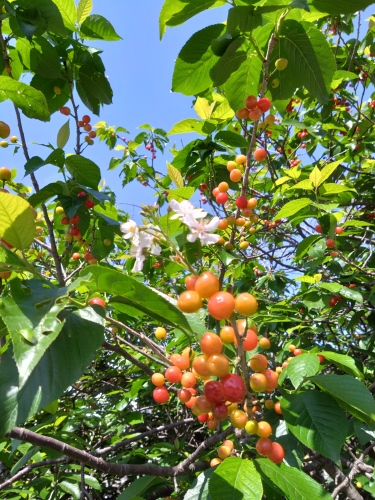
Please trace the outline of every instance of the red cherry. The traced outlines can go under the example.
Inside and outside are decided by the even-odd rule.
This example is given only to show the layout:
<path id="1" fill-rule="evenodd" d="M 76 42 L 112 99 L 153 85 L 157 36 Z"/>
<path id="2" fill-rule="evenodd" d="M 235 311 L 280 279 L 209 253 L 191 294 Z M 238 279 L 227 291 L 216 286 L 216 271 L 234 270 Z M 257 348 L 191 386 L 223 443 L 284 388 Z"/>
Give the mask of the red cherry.
<path id="1" fill-rule="evenodd" d="M 209 417 L 209 415 L 207 414 L 200 414 L 202 415 L 198 415 L 197 420 L 198 418 L 198 421 L 202 423 L 206 423 L 208 421 Z"/>
<path id="2" fill-rule="evenodd" d="M 217 203 L 222 205 L 226 203 L 227 202 L 229 198 L 227 193 L 225 192 L 219 192 L 216 197 L 216 201 Z"/>
<path id="3" fill-rule="evenodd" d="M 258 101 L 256 97 L 257 96 L 252 95 L 248 96 L 245 102 L 245 104 L 248 109 L 252 109 L 256 107 L 258 102 Z"/>
<path id="4" fill-rule="evenodd" d="M 86 124 L 88 124 L 91 120 L 90 116 L 86 115 L 85 114 L 82 118 L 82 121 Z"/>
<path id="5" fill-rule="evenodd" d="M 296 348 L 295 350 L 294 348 L 293 355 L 296 356 L 300 355 L 302 354 L 302 350 L 298 348 Z"/>
<path id="6" fill-rule="evenodd" d="M 67 217 L 63 217 L 61 220 L 61 224 L 64 225 L 69 225 L 70 223 L 69 219 Z"/>
<path id="7" fill-rule="evenodd" d="M 263 162 L 267 157 L 267 152 L 266 150 L 262 148 L 259 148 L 255 150 L 253 154 L 255 160 L 259 162 Z"/>
<path id="8" fill-rule="evenodd" d="M 166 370 L 165 374 L 165 378 L 171 383 L 175 383 L 180 382 L 180 381 L 182 377 L 182 373 L 180 368 L 176 366 L 171 366 Z"/>
<path id="9" fill-rule="evenodd" d="M 335 233 L 338 235 L 342 234 L 344 232 L 344 228 L 342 227 L 336 227 L 335 229 Z"/>
<path id="10" fill-rule="evenodd" d="M 325 361 L 325 357 L 323 355 L 319 354 L 317 355 L 320 363 L 323 363 Z"/>
<path id="11" fill-rule="evenodd" d="M 94 207 L 95 204 L 93 200 L 89 199 L 87 199 L 84 204 L 86 208 L 90 209 Z"/>
<path id="12" fill-rule="evenodd" d="M 270 108 L 272 103 L 271 103 L 270 99 L 266 98 L 262 98 L 258 100 L 257 105 L 257 106 L 263 113 L 268 111 Z"/>
<path id="13" fill-rule="evenodd" d="M 153 392 L 153 397 L 156 402 L 160 404 L 166 403 L 169 399 L 170 395 L 168 391 L 165 386 L 159 386 L 161 387 L 156 387 Z"/>
<path id="14" fill-rule="evenodd" d="M 221 379 L 221 383 L 225 399 L 229 401 L 234 403 L 236 402 L 240 402 L 244 399 L 246 391 L 244 381 L 239 375 L 235 374 L 230 374 Z"/>
<path id="15" fill-rule="evenodd" d="M 315 230 L 316 232 L 321 233 L 323 232 L 323 229 L 321 225 L 317 225 L 316 227 L 315 225 Z"/>
<path id="16" fill-rule="evenodd" d="M 77 193 L 77 197 L 82 198 L 80 197 L 85 197 L 87 194 L 85 191 L 81 191 Z"/>
<path id="17" fill-rule="evenodd" d="M 86 252 L 84 255 L 84 259 L 88 261 L 92 260 L 93 258 L 94 260 L 94 257 L 92 253 L 90 252 Z"/>
<path id="18" fill-rule="evenodd" d="M 216 404 L 212 411 L 213 417 L 220 421 L 221 421 L 227 418 L 228 416 L 228 410 L 227 406 L 223 403 Z"/>
<path id="19" fill-rule="evenodd" d="M 334 248 L 335 246 L 335 240 L 331 239 L 327 239 L 326 242 L 326 247 L 329 248 Z"/>
<path id="20" fill-rule="evenodd" d="M 76 236 L 81 233 L 80 232 L 80 231 L 78 227 L 75 226 L 73 227 L 69 230 L 69 232 L 72 236 Z"/>
<path id="21" fill-rule="evenodd" d="M 247 203 L 248 201 L 246 196 L 239 196 L 236 200 L 236 206 L 241 209 L 243 209 L 247 207 Z"/>
<path id="22" fill-rule="evenodd" d="M 210 380 L 205 384 L 204 389 L 204 393 L 207 399 L 212 402 L 216 404 L 222 403 L 226 399 L 224 393 L 222 385 L 219 381 Z"/>
<path id="23" fill-rule="evenodd" d="M 80 219 L 78 215 L 74 215 L 70 220 L 69 222 L 71 223 L 69 224 L 76 225 L 78 224 Z"/>
<path id="24" fill-rule="evenodd" d="M 94 297 L 89 301 L 89 305 L 97 305 L 106 309 L 106 305 L 104 301 L 104 300 L 99 297 Z"/>

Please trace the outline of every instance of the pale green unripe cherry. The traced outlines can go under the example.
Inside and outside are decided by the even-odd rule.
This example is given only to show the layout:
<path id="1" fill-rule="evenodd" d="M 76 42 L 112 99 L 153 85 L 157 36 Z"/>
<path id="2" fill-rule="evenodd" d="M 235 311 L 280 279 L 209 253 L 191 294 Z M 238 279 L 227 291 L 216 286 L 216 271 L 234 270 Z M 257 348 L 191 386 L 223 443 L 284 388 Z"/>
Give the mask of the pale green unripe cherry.
<path id="1" fill-rule="evenodd" d="M 284 58 L 279 58 L 281 59 L 276 60 L 275 65 L 276 69 L 280 71 L 285 70 L 288 64 L 288 60 Z"/>

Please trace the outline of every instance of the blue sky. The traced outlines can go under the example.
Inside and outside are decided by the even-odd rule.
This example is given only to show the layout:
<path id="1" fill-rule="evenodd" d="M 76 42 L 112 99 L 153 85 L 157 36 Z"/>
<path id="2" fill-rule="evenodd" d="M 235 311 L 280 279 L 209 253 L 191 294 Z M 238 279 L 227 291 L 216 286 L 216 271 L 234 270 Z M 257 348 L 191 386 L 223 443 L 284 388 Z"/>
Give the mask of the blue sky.
<path id="1" fill-rule="evenodd" d="M 193 33 L 208 25 L 226 21 L 226 8 L 213 9 L 190 20 L 182 26 L 168 29 L 162 41 L 159 40 L 158 21 L 159 14 L 163 1 L 159 0 L 148 0 L 141 3 L 136 0 L 94 0 L 93 13 L 103 15 L 111 22 L 122 39 L 118 42 L 90 42 L 91 46 L 103 49 L 102 55 L 108 76 L 114 92 L 113 104 L 102 108 L 100 118 L 110 125 L 122 126 L 129 130 L 131 134 L 123 134 L 128 138 L 134 137 L 139 131 L 137 127 L 145 123 L 168 130 L 177 122 L 187 117 L 196 117 L 192 104 L 192 99 L 170 91 L 174 61 L 183 45 Z M 154 202 L 153 191 L 135 182 L 122 190 L 118 177 L 120 170 L 107 171 L 110 158 L 118 153 L 109 151 L 105 145 L 96 141 L 94 146 L 87 148 L 84 154 L 99 165 L 106 183 L 114 189 L 119 205 L 132 214 L 138 209 L 128 208 L 122 203 L 137 204 Z M 49 124 L 23 118 L 30 155 L 46 157 L 51 151 L 31 143 L 52 143 L 55 147 L 57 132 L 66 120 L 65 116 L 55 112 Z M 18 169 L 17 180 L 31 186 L 29 178 L 22 180 L 25 161 L 21 151 L 13 156 L 13 147 L 5 149 L 0 148 L 0 165 Z M 0 118 L 10 124 L 12 134 L 19 136 L 16 126 L 14 111 L 9 103 L 1 103 Z M 50 165 L 42 168 L 35 175 L 42 186 L 58 179 L 56 168 Z M 170 158 L 169 152 L 164 156 L 158 155 L 155 165 L 156 170 L 165 170 L 165 160 Z M 184 140 L 184 144 L 193 139 L 192 133 L 178 138 L 178 146 Z M 74 140 L 70 140 L 65 151 L 73 153 Z M 93 116 L 92 123 L 96 123 L 99 119 Z M 176 136 L 172 136 L 172 142 L 176 140 Z"/>

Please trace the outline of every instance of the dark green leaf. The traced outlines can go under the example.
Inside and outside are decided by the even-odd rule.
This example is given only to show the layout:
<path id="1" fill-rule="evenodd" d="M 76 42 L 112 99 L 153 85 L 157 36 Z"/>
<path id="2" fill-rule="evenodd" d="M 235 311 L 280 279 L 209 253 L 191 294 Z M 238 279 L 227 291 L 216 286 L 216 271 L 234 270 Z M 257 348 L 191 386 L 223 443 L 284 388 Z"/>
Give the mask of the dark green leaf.
<path id="1" fill-rule="evenodd" d="M 234 457 L 229 457 L 218 466 L 214 472 L 209 482 L 209 493 L 213 499 L 220 498 L 220 500 L 242 500 L 246 498 L 246 500 L 261 500 L 263 494 L 263 490 L 261 478 L 252 461 Z"/>
<path id="2" fill-rule="evenodd" d="M 163 36 L 167 26 L 177 26 L 183 23 L 187 20 L 201 12 L 208 9 L 225 5 L 226 1 L 224 0 L 165 0 L 160 13 L 159 20 L 159 26 L 160 40 Z"/>
<path id="3" fill-rule="evenodd" d="M 24 83 L 16 81 L 8 77 L 0 76 L 0 100 L 3 101 L 9 99 L 18 107 L 19 107 L 26 116 L 30 118 L 35 118 L 44 121 L 50 121 L 50 115 L 45 97 L 41 92 L 30 86 Z"/>
<path id="4" fill-rule="evenodd" d="M 319 361 L 318 357 L 314 354 L 302 354 L 295 357 L 282 372 L 279 377 L 279 383 L 281 383 L 285 380 L 288 376 L 296 390 L 303 381 L 303 380 L 316 374 L 319 370 Z"/>
<path id="5" fill-rule="evenodd" d="M 36 10 L 38 14 L 45 25 L 45 30 L 62 36 L 66 35 L 66 32 L 61 14 L 58 8 L 53 1 L 49 0 L 17 0 L 18 6 L 29 11 Z M 43 32 L 39 33 L 40 27 L 36 33 L 37 35 L 41 35 Z M 38 26 L 42 25 L 39 21 Z M 19 14 L 19 8 L 16 13 Z M 28 20 L 27 16 L 25 20 Z"/>
<path id="6" fill-rule="evenodd" d="M 348 429 L 348 422 L 345 414 L 333 398 L 327 394 L 317 391 L 311 390 L 294 395 L 284 395 L 281 402 L 284 417 L 289 430 L 306 446 L 337 463 L 339 460 L 341 449 L 345 441 Z"/>
<path id="7" fill-rule="evenodd" d="M 213 500 L 209 493 L 209 482 L 211 477 L 215 470 L 215 468 L 211 468 L 203 472 L 195 479 L 190 488 L 186 493 L 183 500 Z"/>
<path id="8" fill-rule="evenodd" d="M 351 0 L 340 0 L 339 4 L 336 0 L 309 0 L 309 4 L 317 10 L 329 14 L 334 15 L 338 15 L 354 13 L 358 11 L 363 10 L 372 4 L 373 4 L 373 0 L 357 0 L 354 2 Z"/>
<path id="9" fill-rule="evenodd" d="M 11 347 L 7 350 L 2 359 L 2 368 L 0 372 L 0 395 L 2 403 L 2 410 L 0 416 L 0 435 L 4 435 L 14 426 L 25 422 L 40 409 L 44 408 L 47 404 L 60 396 L 66 388 L 77 380 L 92 360 L 96 351 L 103 342 L 104 325 L 105 321 L 90 307 L 69 314 L 65 319 L 65 324 L 59 335 L 46 351 L 41 359 L 22 388 L 18 386 L 19 375 Z"/>
<path id="10" fill-rule="evenodd" d="M 318 483 L 303 472 L 282 463 L 278 466 L 267 459 L 258 459 L 254 461 L 257 467 L 262 473 L 264 480 L 277 490 L 281 495 L 289 500 L 332 500 L 331 495 Z"/>
<path id="11" fill-rule="evenodd" d="M 86 276 L 91 279 L 87 284 L 88 288 L 93 291 L 99 291 L 108 293 L 118 296 L 113 299 L 116 302 L 122 302 L 130 305 L 136 308 L 161 322 L 191 331 L 189 325 L 183 313 L 170 301 L 156 291 L 133 278 L 112 269 L 107 269 L 96 267 L 81 270 L 81 276 Z"/>
<path id="12" fill-rule="evenodd" d="M 324 351 L 320 353 L 322 355 L 329 361 L 348 374 L 358 378 L 363 378 L 363 375 L 356 365 L 354 359 L 350 356 L 330 351 Z"/>
<path id="13" fill-rule="evenodd" d="M 194 34 L 187 42 L 181 50 L 177 58 L 174 69 L 172 81 L 172 90 L 176 92 L 180 92 L 185 95 L 195 95 L 207 89 L 213 84 L 210 75 L 210 71 L 219 59 L 212 50 L 211 45 L 212 40 L 217 38 L 225 32 L 225 26 L 222 24 L 216 24 L 205 28 Z"/>
<path id="14" fill-rule="evenodd" d="M 223 143 L 231 147 L 238 148 L 248 148 L 249 144 L 248 141 L 239 134 L 235 132 L 229 131 L 222 131 L 218 133 L 217 133 L 214 138 L 215 141 Z"/>
<path id="15" fill-rule="evenodd" d="M 60 59 L 57 50 L 43 37 L 34 37 L 32 43 L 23 38 L 19 38 L 17 41 L 16 47 L 21 56 L 22 62 L 26 68 L 39 75 L 46 78 L 62 78 Z"/>
<path id="16" fill-rule="evenodd" d="M 311 378 L 311 381 L 320 387 L 324 391 L 331 395 L 336 399 L 340 406 L 359 419 L 367 423 L 371 423 L 375 418 L 375 402 L 373 397 L 364 384 L 351 376 L 347 375 L 339 375 L 331 374 L 329 375 L 318 375 Z"/>
<path id="17" fill-rule="evenodd" d="M 111 24 L 107 19 L 100 15 L 89 15 L 82 24 L 80 30 L 80 34 L 81 38 L 86 39 L 100 40 L 113 41 L 117 41 L 122 39 L 117 33 Z"/>
<path id="18" fill-rule="evenodd" d="M 101 177 L 100 168 L 92 161 L 79 155 L 72 155 L 67 157 L 65 161 L 67 169 L 74 179 L 79 183 L 86 186 L 96 189 L 100 181 Z"/>

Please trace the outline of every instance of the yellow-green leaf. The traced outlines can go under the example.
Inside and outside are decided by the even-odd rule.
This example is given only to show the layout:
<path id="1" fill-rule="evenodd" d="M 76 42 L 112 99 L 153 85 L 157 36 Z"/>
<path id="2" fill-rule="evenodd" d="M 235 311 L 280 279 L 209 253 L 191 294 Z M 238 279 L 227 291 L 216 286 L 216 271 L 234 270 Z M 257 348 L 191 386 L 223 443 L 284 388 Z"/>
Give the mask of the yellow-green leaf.
<path id="1" fill-rule="evenodd" d="M 215 107 L 215 102 L 209 104 L 208 100 L 204 98 L 198 97 L 194 105 L 194 108 L 198 116 L 203 119 L 209 119 L 211 116 L 214 105 Z"/>
<path id="2" fill-rule="evenodd" d="M 77 20 L 79 24 L 82 24 L 86 18 L 90 15 L 91 12 L 93 7 L 93 3 L 92 0 L 80 0 L 77 9 Z"/>
<path id="3" fill-rule="evenodd" d="M 57 136 L 57 147 L 61 149 L 63 149 L 68 141 L 70 136 L 70 131 L 69 118 L 66 123 L 62 125 L 62 126 L 59 130 Z"/>
<path id="4" fill-rule="evenodd" d="M 309 178 L 313 184 L 314 187 L 318 187 L 320 185 L 322 176 L 320 171 L 318 167 L 315 166 L 309 177 Z"/>
<path id="5" fill-rule="evenodd" d="M 300 177 L 301 173 L 301 169 L 295 168 L 288 170 L 283 170 L 285 174 L 291 178 L 296 179 L 297 179 Z"/>
<path id="6" fill-rule="evenodd" d="M 286 182 L 290 180 L 290 177 L 284 176 L 276 180 L 275 185 L 277 186 L 281 185 Z"/>
<path id="7" fill-rule="evenodd" d="M 20 197 L 6 193 L 0 193 L 0 209 L 1 213 L 0 224 L 0 237 L 10 244 L 17 248 L 22 249 L 29 247 L 34 239 L 36 229 L 33 211 L 29 203 Z"/>
<path id="8" fill-rule="evenodd" d="M 320 183 L 319 185 L 329 178 L 336 169 L 345 159 L 343 159 L 327 164 L 321 171 L 321 176 Z"/>
<path id="9" fill-rule="evenodd" d="M 294 185 L 289 187 L 289 190 L 298 189 L 311 190 L 312 188 L 313 183 L 312 182 L 310 179 L 305 179 Z"/>
<path id="10" fill-rule="evenodd" d="M 167 164 L 167 168 L 168 174 L 171 179 L 175 184 L 177 187 L 181 188 L 184 186 L 184 182 L 180 172 L 173 165 L 168 162 L 166 162 Z"/>

